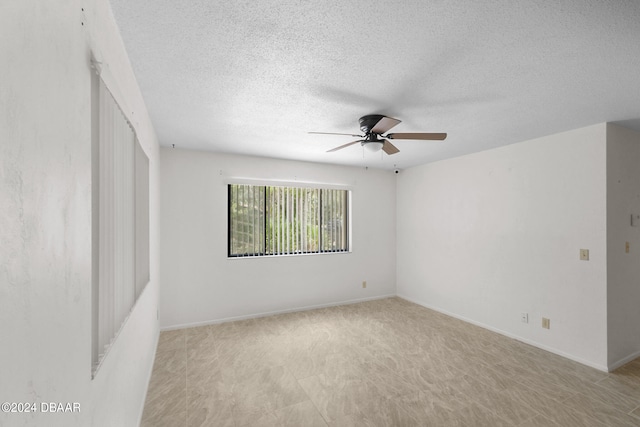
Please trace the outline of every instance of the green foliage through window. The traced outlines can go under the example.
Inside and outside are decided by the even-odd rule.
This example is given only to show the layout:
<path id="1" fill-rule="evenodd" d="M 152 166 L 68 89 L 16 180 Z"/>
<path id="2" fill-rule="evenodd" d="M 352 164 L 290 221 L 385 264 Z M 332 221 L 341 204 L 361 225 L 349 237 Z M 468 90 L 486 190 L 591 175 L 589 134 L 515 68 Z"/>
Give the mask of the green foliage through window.
<path id="1" fill-rule="evenodd" d="M 230 257 L 295 254 L 329 252 L 348 252 L 348 191 L 346 190 L 229 184 L 228 189 L 228 212 L 229 218 L 228 253 Z"/>

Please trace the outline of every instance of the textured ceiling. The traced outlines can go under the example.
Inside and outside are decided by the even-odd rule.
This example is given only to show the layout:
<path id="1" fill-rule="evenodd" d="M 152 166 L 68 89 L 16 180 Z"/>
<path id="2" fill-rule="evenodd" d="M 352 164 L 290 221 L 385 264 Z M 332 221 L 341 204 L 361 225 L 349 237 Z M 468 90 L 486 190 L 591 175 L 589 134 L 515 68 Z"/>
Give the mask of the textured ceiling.
<path id="1" fill-rule="evenodd" d="M 112 7 L 161 145 L 202 150 L 381 168 L 402 168 L 543 136 L 600 122 L 614 121 L 640 130 L 640 1 L 565 0 L 553 1 L 476 0 L 328 1 L 282 0 L 244 1 L 111 0 Z M 447 141 L 393 141 L 401 152 L 391 156 L 365 151 L 358 144 L 330 154 L 327 150 L 355 139 L 347 136 L 308 135 L 308 131 L 359 133 L 358 117 L 376 112 L 403 120 L 393 132 L 448 132 Z"/>

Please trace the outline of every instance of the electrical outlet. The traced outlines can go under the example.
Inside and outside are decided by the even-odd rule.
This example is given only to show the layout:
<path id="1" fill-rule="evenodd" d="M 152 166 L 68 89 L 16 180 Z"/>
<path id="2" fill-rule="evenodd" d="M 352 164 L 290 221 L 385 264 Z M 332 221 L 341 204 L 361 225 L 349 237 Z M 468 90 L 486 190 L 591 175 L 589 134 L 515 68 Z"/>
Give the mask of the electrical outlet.
<path id="1" fill-rule="evenodd" d="M 528 323 L 528 313 L 523 312 L 522 314 L 521 312 L 521 322 L 524 323 Z"/>
<path id="2" fill-rule="evenodd" d="M 625 247 L 625 253 L 629 253 L 630 251 L 630 243 L 628 242 L 626 242 Z"/>
<path id="3" fill-rule="evenodd" d="M 588 261 L 589 259 L 589 250 L 587 249 L 580 249 L 580 260 L 583 260 Z"/>
<path id="4" fill-rule="evenodd" d="M 362 283 L 362 288 L 366 288 L 367 287 L 367 283 L 368 282 L 364 281 Z"/>
<path id="5" fill-rule="evenodd" d="M 546 318 L 542 318 L 542 328 L 549 329 L 550 329 L 550 319 Z"/>

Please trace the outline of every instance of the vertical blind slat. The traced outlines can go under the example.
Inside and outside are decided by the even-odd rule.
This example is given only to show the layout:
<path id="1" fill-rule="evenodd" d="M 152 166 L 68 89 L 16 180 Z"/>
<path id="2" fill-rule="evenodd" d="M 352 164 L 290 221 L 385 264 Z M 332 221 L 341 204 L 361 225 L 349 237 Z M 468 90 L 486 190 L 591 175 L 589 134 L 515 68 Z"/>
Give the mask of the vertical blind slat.
<path id="1" fill-rule="evenodd" d="M 285 231 L 286 242 L 285 247 L 285 253 L 288 254 L 290 249 L 290 226 L 291 228 L 290 221 L 290 211 L 289 206 L 290 198 L 290 192 L 285 187 L 284 191 L 285 197 L 285 219 L 284 223 Z"/>

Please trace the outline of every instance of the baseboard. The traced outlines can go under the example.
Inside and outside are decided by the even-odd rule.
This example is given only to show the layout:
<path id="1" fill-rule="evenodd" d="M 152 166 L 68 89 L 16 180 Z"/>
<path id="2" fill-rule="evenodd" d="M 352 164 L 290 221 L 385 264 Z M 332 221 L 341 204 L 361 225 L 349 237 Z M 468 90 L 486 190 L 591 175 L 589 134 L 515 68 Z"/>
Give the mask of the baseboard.
<path id="1" fill-rule="evenodd" d="M 408 297 L 398 293 L 397 297 L 401 298 L 408 301 L 443 314 L 483 328 L 502 335 L 547 351 L 585 365 L 604 372 L 610 372 L 610 368 L 607 366 L 601 365 L 564 352 L 560 350 L 550 347 L 540 343 L 491 326 L 439 308 Z"/>
<path id="2" fill-rule="evenodd" d="M 280 310 L 230 317 L 199 322 L 180 324 L 161 328 L 161 331 L 166 331 L 217 324 L 230 322 L 264 317 L 282 314 L 305 311 L 316 309 L 354 304 L 363 302 L 395 297 L 394 293 L 385 295 L 348 300 L 315 305 L 305 306 L 289 309 Z"/>
<path id="3" fill-rule="evenodd" d="M 626 364 L 639 357 L 640 357 L 640 351 L 631 354 L 615 362 L 611 363 L 609 363 L 609 372 L 611 372 L 620 367 Z"/>

